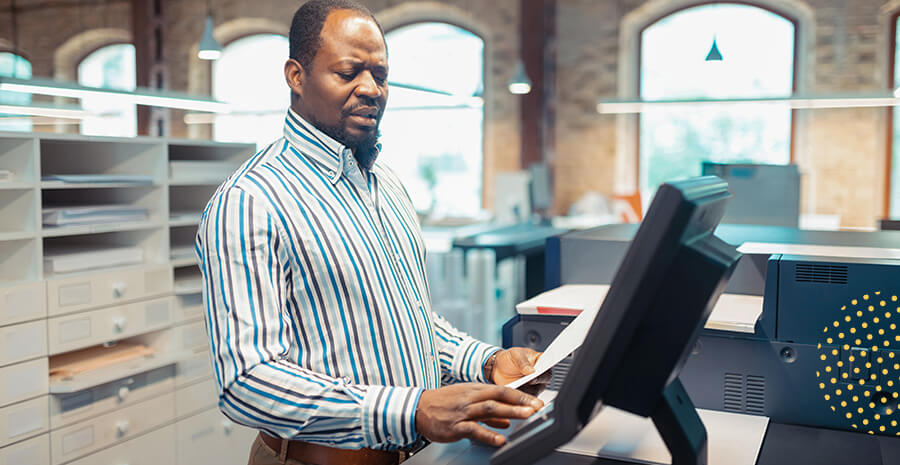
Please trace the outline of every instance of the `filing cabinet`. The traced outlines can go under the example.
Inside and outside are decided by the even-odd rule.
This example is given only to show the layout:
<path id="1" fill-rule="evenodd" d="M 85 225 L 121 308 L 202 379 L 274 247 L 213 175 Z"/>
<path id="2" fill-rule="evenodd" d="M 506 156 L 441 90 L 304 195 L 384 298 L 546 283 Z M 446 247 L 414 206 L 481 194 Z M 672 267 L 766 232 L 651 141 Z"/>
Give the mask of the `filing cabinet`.
<path id="1" fill-rule="evenodd" d="M 48 315 L 53 316 L 71 313 L 115 304 L 132 302 L 141 299 L 163 295 L 172 292 L 173 276 L 171 267 L 167 265 L 144 265 L 112 271 L 81 273 L 75 276 L 55 277 L 47 279 L 47 307 Z"/>
<path id="2" fill-rule="evenodd" d="M 52 465 L 60 465 L 141 434 L 174 419 L 174 394 L 169 393 L 105 414 L 55 430 L 50 432 L 50 442 Z"/>
<path id="3" fill-rule="evenodd" d="M 214 378 L 209 378 L 202 381 L 177 389 L 175 396 L 175 404 L 176 414 L 179 418 L 187 416 L 212 407 L 216 407 L 218 400 L 218 394 Z"/>
<path id="4" fill-rule="evenodd" d="M 196 352 L 204 350 L 209 344 L 207 337 L 205 323 L 200 321 L 189 323 L 173 327 L 173 340 L 175 344 L 175 350 L 180 351 L 185 351 Z"/>
<path id="5" fill-rule="evenodd" d="M 175 425 L 169 425 L 95 453 L 83 458 L 69 463 L 68 465 L 161 465 L 175 464 Z M 197 465 L 214 462 L 199 462 Z"/>
<path id="6" fill-rule="evenodd" d="M 0 447 L 5 446 L 48 431 L 48 396 L 42 396 L 35 399 L 0 408 Z"/>
<path id="7" fill-rule="evenodd" d="M 197 320 L 203 320 L 204 316 L 204 310 L 202 298 L 202 294 L 197 293 L 195 294 L 180 295 L 175 297 L 174 310 L 174 317 L 173 322 L 177 324 L 189 322 Z"/>
<path id="8" fill-rule="evenodd" d="M 214 464 L 242 465 L 247 463 L 251 445 L 258 431 L 234 423 L 222 415 L 217 409 L 213 408 L 193 416 L 179 420 L 176 424 L 176 460 L 179 465 Z"/>
<path id="9" fill-rule="evenodd" d="M 172 321 L 172 297 L 164 297 L 63 316 L 50 318 L 48 322 L 49 353 L 53 355 L 146 333 L 169 326 Z"/>
<path id="10" fill-rule="evenodd" d="M 46 318 L 47 314 L 45 303 L 45 288 L 44 281 L 30 282 L 7 285 L 0 285 L 0 326 L 4 326 L 27 321 Z"/>
<path id="11" fill-rule="evenodd" d="M 16 443 L 6 447 L 0 448 L 0 465 L 50 465 L 49 435 L 44 434 L 25 441 Z"/>
<path id="12" fill-rule="evenodd" d="M 172 392 L 174 388 L 174 366 L 167 366 L 88 389 L 70 394 L 50 395 L 50 425 L 54 430 L 119 408 L 130 406 L 141 401 Z"/>
<path id="13" fill-rule="evenodd" d="M 40 357 L 47 357 L 47 331 L 46 320 L 29 322 L 0 327 L 0 367 Z"/>
<path id="14" fill-rule="evenodd" d="M 176 364 L 176 374 L 175 383 L 177 389 L 186 385 L 200 380 L 211 375 L 212 371 L 211 362 L 208 350 L 204 350 L 192 355 L 184 358 Z"/>
<path id="15" fill-rule="evenodd" d="M 48 368 L 48 358 L 40 358 L 34 360 L 4 367 L 0 367 L 0 407 L 8 405 L 35 397 L 47 394 L 49 389 Z"/>

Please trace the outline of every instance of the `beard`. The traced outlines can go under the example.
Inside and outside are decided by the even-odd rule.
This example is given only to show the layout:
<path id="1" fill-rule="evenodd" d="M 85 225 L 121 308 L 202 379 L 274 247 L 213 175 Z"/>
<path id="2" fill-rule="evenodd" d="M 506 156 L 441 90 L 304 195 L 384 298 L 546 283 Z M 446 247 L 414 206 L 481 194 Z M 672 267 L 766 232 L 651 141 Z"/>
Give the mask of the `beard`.
<path id="1" fill-rule="evenodd" d="M 383 109 L 380 109 L 375 119 L 375 125 L 372 130 L 361 136 L 350 135 L 346 129 L 348 120 L 355 108 L 351 108 L 343 111 L 340 119 L 336 125 L 327 125 L 315 119 L 312 122 L 314 126 L 326 134 L 330 137 L 353 151 L 355 157 L 362 167 L 370 168 L 378 154 L 376 148 L 380 133 L 379 129 L 381 118 L 383 114 Z"/>

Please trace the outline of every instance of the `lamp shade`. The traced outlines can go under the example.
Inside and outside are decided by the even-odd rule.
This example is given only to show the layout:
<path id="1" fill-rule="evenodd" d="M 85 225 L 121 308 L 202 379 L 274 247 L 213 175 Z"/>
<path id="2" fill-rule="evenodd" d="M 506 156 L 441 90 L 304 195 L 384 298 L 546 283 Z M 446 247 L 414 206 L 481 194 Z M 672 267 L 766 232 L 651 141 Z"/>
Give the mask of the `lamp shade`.
<path id="1" fill-rule="evenodd" d="M 206 60 L 216 60 L 221 56 L 222 48 L 218 41 L 213 37 L 213 20 L 211 15 L 208 15 L 206 19 L 204 31 L 198 47 L 198 58 Z"/>
<path id="2" fill-rule="evenodd" d="M 519 95 L 526 94 L 530 92 L 532 84 L 526 72 L 522 61 L 519 61 L 516 67 L 515 73 L 508 84 L 508 89 L 511 93 Z"/>

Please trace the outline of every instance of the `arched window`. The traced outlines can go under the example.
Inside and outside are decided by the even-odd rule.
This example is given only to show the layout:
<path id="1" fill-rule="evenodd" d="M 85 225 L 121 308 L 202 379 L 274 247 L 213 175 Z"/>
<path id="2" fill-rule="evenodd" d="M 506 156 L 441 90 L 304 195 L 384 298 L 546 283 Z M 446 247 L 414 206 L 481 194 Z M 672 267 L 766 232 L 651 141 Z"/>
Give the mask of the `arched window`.
<path id="1" fill-rule="evenodd" d="M 892 126 L 890 129 L 892 132 L 889 163 L 891 168 L 889 172 L 889 217 L 893 219 L 900 218 L 900 116 L 896 107 L 891 107 L 891 114 Z M 900 30 L 900 13 L 896 13 L 892 20 L 891 29 L 893 33 L 893 52 L 891 58 L 893 66 L 890 72 L 894 90 L 900 88 L 900 35 L 897 34 Z"/>
<path id="2" fill-rule="evenodd" d="M 0 76 L 28 79 L 32 77 L 32 68 L 30 62 L 23 57 L 10 52 L 0 52 Z M 14 115 L 0 115 L 0 130 L 9 131 L 32 131 L 31 119 L 18 117 Z M 31 103 L 31 94 L 19 92 L 0 91 L 0 104 L 19 105 L 27 105 Z"/>
<path id="3" fill-rule="evenodd" d="M 77 69 L 78 83 L 82 85 L 133 91 L 136 87 L 136 72 L 135 47 L 131 44 L 115 44 L 103 47 L 93 52 L 82 60 Z M 97 115 L 81 120 L 81 134 L 125 137 L 136 136 L 137 130 L 136 105 L 122 101 L 115 96 L 92 96 L 81 99 L 81 104 L 84 109 Z"/>
<path id="4" fill-rule="evenodd" d="M 286 37 L 274 34 L 258 34 L 235 40 L 224 47 L 221 57 L 214 62 L 212 72 L 212 93 L 215 99 L 232 104 L 232 113 L 216 117 L 213 127 L 213 138 L 218 141 L 255 143 L 261 148 L 282 136 L 285 113 L 290 103 L 290 91 L 285 82 L 283 68 L 289 52 L 289 43 Z"/>
<path id="5" fill-rule="evenodd" d="M 683 9 L 664 17 L 644 29 L 641 34 L 640 67 L 640 95 L 643 100 L 756 98 L 765 97 L 785 97 L 792 94 L 794 85 L 795 24 L 791 20 L 765 9 L 743 4 L 716 3 Z M 677 107 L 647 109 L 640 116 L 639 163 L 640 188 L 646 199 L 664 181 L 701 174 L 701 161 L 785 164 L 791 161 L 791 109 L 787 103 L 741 103 L 709 105 L 681 105 Z M 705 60 L 715 41 L 723 60 Z"/>
<path id="6" fill-rule="evenodd" d="M 390 91 L 387 109 L 381 125 L 384 152 L 379 160 L 392 168 L 404 183 L 418 211 L 451 216 L 472 216 L 481 209 L 483 146 L 483 39 L 466 30 L 446 23 L 424 22 L 397 28 L 386 34 L 389 57 L 389 73 Z M 411 86 L 427 90 L 413 90 Z"/>

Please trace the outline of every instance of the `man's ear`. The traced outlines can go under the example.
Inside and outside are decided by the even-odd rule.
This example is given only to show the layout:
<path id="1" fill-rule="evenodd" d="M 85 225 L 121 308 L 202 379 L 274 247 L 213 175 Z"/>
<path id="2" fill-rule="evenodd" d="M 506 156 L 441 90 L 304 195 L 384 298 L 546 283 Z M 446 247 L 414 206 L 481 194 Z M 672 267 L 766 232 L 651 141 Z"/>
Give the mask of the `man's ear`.
<path id="1" fill-rule="evenodd" d="M 285 63 L 284 68 L 284 74 L 286 82 L 293 94 L 294 94 L 302 98 L 302 92 L 303 84 L 305 81 L 305 71 L 301 65 L 297 60 L 289 58 Z"/>

